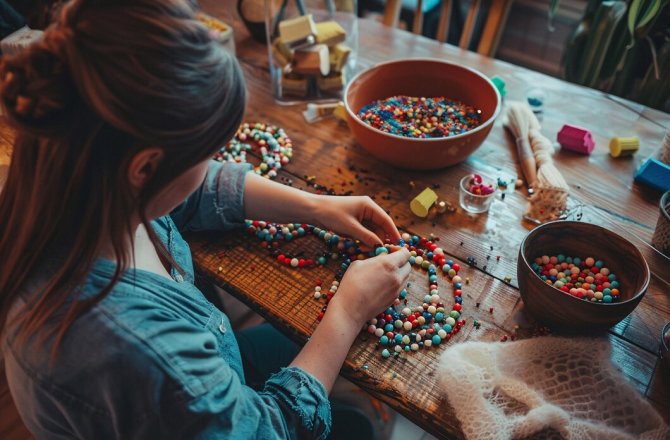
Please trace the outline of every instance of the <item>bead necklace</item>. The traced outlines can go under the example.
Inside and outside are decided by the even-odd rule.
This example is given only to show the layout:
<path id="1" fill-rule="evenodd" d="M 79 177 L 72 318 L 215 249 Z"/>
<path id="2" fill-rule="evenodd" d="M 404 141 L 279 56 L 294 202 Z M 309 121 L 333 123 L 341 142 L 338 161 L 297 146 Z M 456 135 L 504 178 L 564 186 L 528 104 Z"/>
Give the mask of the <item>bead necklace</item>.
<path id="1" fill-rule="evenodd" d="M 243 123 L 240 127 L 231 141 L 225 146 L 221 148 L 219 152 L 215 154 L 214 159 L 223 162 L 247 162 L 247 152 L 254 150 L 260 153 L 261 163 L 253 169 L 258 174 L 270 178 L 274 178 L 281 167 L 289 163 L 292 153 L 292 142 L 283 129 L 273 125 L 258 123 L 253 124 Z"/>
<path id="2" fill-rule="evenodd" d="M 382 357 L 398 356 L 403 352 L 416 351 L 438 345 L 451 339 L 465 324 L 465 320 L 461 319 L 462 307 L 462 280 L 458 273 L 460 269 L 459 264 L 447 259 L 442 249 L 433 242 L 423 237 L 411 236 L 404 233 L 397 246 L 406 247 L 410 252 L 409 263 L 419 269 L 427 271 L 429 289 L 421 305 L 409 306 L 407 287 L 402 289 L 394 303 L 367 324 L 367 332 L 379 338 L 379 345 L 382 349 Z M 322 281 L 317 281 L 313 294 L 314 299 L 323 301 L 324 305 L 317 317 L 319 321 L 325 316 L 328 304 L 338 290 L 340 282 L 352 261 L 377 256 L 383 253 L 393 252 L 395 248 L 388 244 L 366 253 L 361 250 L 356 241 L 341 238 L 337 235 L 312 225 L 302 224 L 290 224 L 282 225 L 259 221 L 246 220 L 247 230 L 261 240 L 261 245 L 275 255 L 279 263 L 295 268 L 307 268 L 327 264 L 328 257 L 341 260 L 340 266 L 327 292 L 323 291 Z M 311 259 L 288 255 L 280 250 L 280 241 L 290 241 L 310 234 L 319 237 L 327 246 L 327 250 Z M 438 269 L 452 282 L 454 301 L 449 309 L 438 293 Z M 395 307 L 404 306 L 399 312 Z"/>

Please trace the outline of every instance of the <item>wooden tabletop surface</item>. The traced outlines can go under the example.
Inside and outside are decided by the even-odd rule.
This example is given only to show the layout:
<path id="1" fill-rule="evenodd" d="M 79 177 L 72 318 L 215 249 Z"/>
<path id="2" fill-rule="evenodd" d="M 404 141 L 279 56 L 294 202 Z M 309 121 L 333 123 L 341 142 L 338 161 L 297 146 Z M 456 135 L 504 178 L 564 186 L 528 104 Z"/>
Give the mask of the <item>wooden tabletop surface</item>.
<path id="1" fill-rule="evenodd" d="M 274 103 L 271 91 L 266 46 L 252 41 L 238 19 L 234 21 L 238 58 L 244 69 L 249 95 L 245 121 L 270 123 L 283 127 L 294 142 L 294 157 L 276 179 L 313 192 L 313 183 L 334 189 L 338 194 L 369 194 L 392 215 L 400 230 L 423 236 L 433 233 L 449 257 L 461 262 L 463 277 L 471 280 L 465 287 L 463 316 L 469 322 L 448 344 L 474 340 L 497 341 L 519 324 L 523 335 L 532 332 L 532 324 L 523 313 L 516 277 L 516 260 L 520 241 L 534 225 L 521 219 L 527 203 L 524 191 L 509 191 L 504 200 L 495 200 L 488 215 L 469 215 L 458 208 L 456 213 L 419 219 L 409 211 L 409 201 L 424 187 L 436 185 L 439 196 L 458 207 L 457 183 L 464 174 L 477 171 L 509 179 L 521 174 L 513 145 L 499 118 L 486 141 L 468 160 L 452 168 L 431 172 L 413 172 L 396 169 L 372 158 L 355 143 L 347 127 L 332 118 L 308 125 L 301 114 L 305 106 L 282 107 Z M 646 257 L 653 274 L 649 290 L 635 311 L 607 333 L 612 345 L 612 360 L 639 392 L 670 420 L 670 375 L 657 360 L 661 328 L 670 318 L 670 262 L 648 245 L 658 216 L 659 194 L 632 182 L 635 168 L 658 149 L 670 124 L 670 115 L 497 60 L 495 60 L 367 20 L 359 22 L 359 62 L 364 68 L 386 60 L 407 57 L 433 57 L 457 62 L 476 69 L 489 76 L 499 75 L 507 82 L 507 99 L 523 99 L 531 86 L 543 88 L 547 97 L 541 130 L 552 140 L 563 124 L 571 123 L 589 128 L 595 137 L 596 149 L 589 157 L 558 151 L 554 159 L 571 187 L 570 218 L 603 225 L 633 241 Z M 302 344 L 315 328 L 322 303 L 312 297 L 316 279 L 329 285 L 339 264 L 333 263 L 314 269 L 297 270 L 282 266 L 248 234 L 206 234 L 189 237 L 197 268 Z M 355 342 L 341 371 L 345 376 L 437 437 L 461 437 L 460 426 L 436 382 L 436 364 L 444 348 L 425 350 L 395 359 L 382 359 L 374 337 L 362 332 Z M 642 147 L 634 158 L 615 160 L 608 155 L 609 138 L 616 136 L 639 136 Z M 306 256 L 314 256 L 323 250 L 317 239 L 305 238 L 284 247 L 288 252 L 304 251 Z M 231 17 L 227 2 L 201 1 L 204 11 L 218 17 Z M 410 296 L 417 301 L 424 296 L 425 275 L 415 270 Z M 466 265 L 467 257 L 476 257 L 477 267 Z M 483 324 L 477 330 L 472 324 L 475 319 Z M 503 282 L 506 275 L 512 275 L 511 283 Z M 316 181 L 307 183 L 306 176 L 314 176 Z"/>
<path id="2" fill-rule="evenodd" d="M 266 47 L 251 40 L 238 19 L 233 23 L 236 35 L 237 54 L 247 81 L 249 95 L 245 121 L 270 123 L 283 127 L 294 142 L 294 156 L 276 180 L 313 192 L 315 183 L 333 189 L 338 193 L 370 195 L 391 214 L 400 230 L 423 236 L 434 234 L 449 257 L 462 264 L 461 276 L 470 280 L 463 293 L 466 326 L 445 345 L 392 359 L 382 359 L 375 339 L 363 331 L 354 343 L 342 369 L 343 375 L 439 438 L 462 438 L 459 424 L 436 380 L 436 365 L 446 346 L 472 340 L 498 341 L 518 324 L 520 337 L 530 337 L 534 324 L 524 315 L 515 274 L 519 243 L 534 225 L 521 219 L 527 203 L 524 191 L 508 191 L 504 200 L 496 199 L 487 215 L 469 215 L 459 208 L 454 213 L 420 219 L 411 214 L 408 203 L 423 187 L 434 186 L 440 197 L 458 207 L 457 181 L 466 173 L 480 172 L 509 179 L 521 174 L 511 140 L 505 133 L 499 117 L 485 143 L 461 165 L 434 172 L 413 172 L 396 169 L 377 161 L 356 145 L 346 126 L 331 118 L 311 125 L 301 117 L 304 106 L 284 107 L 275 104 L 271 94 Z M 638 164 L 657 150 L 670 124 L 670 115 L 637 104 L 418 36 L 366 20 L 359 22 L 359 64 L 364 68 L 386 60 L 407 57 L 433 57 L 452 61 L 477 69 L 489 76 L 499 75 L 507 82 L 507 99 L 523 99 L 529 87 L 541 87 L 547 96 L 541 129 L 551 140 L 565 122 L 590 128 L 597 146 L 589 157 L 558 151 L 553 157 L 571 187 L 570 218 L 602 225 L 636 243 L 648 262 L 653 274 L 649 290 L 633 313 L 607 332 L 612 348 L 611 360 L 636 389 L 670 421 L 670 373 L 662 368 L 657 356 L 662 326 L 670 320 L 670 262 L 648 245 L 658 216 L 659 194 L 633 183 L 633 173 Z M 206 233 L 188 236 L 196 266 L 203 274 L 239 298 L 299 343 L 304 343 L 315 328 L 322 303 L 312 297 L 316 279 L 329 285 L 337 269 L 336 262 L 312 269 L 297 270 L 282 266 L 259 245 L 255 237 L 237 232 L 233 234 Z M 609 138 L 616 136 L 639 136 L 642 147 L 634 158 L 615 160 L 608 155 Z M 0 123 L 0 185 L 4 179 L 13 135 L 5 125 Z M 306 238 L 290 243 L 285 250 L 312 256 L 324 250 L 316 239 Z M 204 10 L 214 16 L 231 17 L 232 1 L 201 0 Z M 425 286 L 425 273 L 415 270 L 412 275 L 413 286 Z M 424 297 L 425 292 L 410 287 L 410 300 Z M 468 266 L 467 257 L 475 257 L 477 266 Z M 476 319 L 482 324 L 478 330 L 472 324 Z M 306 176 L 314 176 L 315 181 L 306 182 Z"/>

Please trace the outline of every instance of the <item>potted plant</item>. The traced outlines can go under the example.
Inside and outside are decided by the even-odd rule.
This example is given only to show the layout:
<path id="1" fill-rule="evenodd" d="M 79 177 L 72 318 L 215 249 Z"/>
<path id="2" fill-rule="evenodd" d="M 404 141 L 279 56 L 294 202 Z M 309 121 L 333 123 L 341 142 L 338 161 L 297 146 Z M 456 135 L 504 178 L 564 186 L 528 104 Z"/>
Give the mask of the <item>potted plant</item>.
<path id="1" fill-rule="evenodd" d="M 583 18 L 568 39 L 562 61 L 563 75 L 567 80 L 640 102 L 646 105 L 668 112 L 670 108 L 670 15 L 669 0 L 638 0 L 616 1 L 589 0 Z M 560 0 L 551 0 L 549 12 L 550 22 L 559 5 Z"/>

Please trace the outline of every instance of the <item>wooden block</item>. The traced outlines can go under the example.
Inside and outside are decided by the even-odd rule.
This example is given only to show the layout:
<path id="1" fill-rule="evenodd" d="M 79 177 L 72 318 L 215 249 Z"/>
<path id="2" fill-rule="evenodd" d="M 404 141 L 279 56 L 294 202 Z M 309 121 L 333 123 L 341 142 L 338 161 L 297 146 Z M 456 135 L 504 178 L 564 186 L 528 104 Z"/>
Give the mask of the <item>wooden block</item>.
<path id="1" fill-rule="evenodd" d="M 665 164 L 653 158 L 649 158 L 640 168 L 635 174 L 634 179 L 637 182 L 662 191 L 670 191 L 670 165 Z"/>
<path id="2" fill-rule="evenodd" d="M 282 42 L 280 38 L 276 38 L 273 42 L 271 50 L 273 58 L 282 69 L 292 62 L 293 52 Z"/>
<path id="3" fill-rule="evenodd" d="M 344 67 L 351 52 L 351 48 L 348 47 L 342 44 L 338 44 L 331 48 L 329 56 L 330 60 L 331 70 L 335 72 L 341 72 Z"/>
<path id="4" fill-rule="evenodd" d="M 318 44 L 310 47 L 297 50 L 294 52 L 293 63 L 293 71 L 300 74 L 319 75 L 325 76 L 329 74 L 330 70 L 329 51 L 327 46 L 323 44 Z"/>
<path id="5" fill-rule="evenodd" d="M 311 14 L 302 16 L 292 19 L 281 21 L 279 24 L 279 32 L 281 40 L 288 48 L 293 49 L 310 46 L 316 42 L 316 36 L 317 30 Z"/>
<path id="6" fill-rule="evenodd" d="M 281 85 L 283 94 L 291 94 L 301 96 L 306 96 L 308 92 L 309 86 L 308 79 L 301 75 L 293 73 L 284 73 L 282 76 Z"/>
<path id="7" fill-rule="evenodd" d="M 343 102 L 339 102 L 333 113 L 334 116 L 341 121 L 346 122 L 347 116 L 347 114 L 345 106 Z"/>
<path id="8" fill-rule="evenodd" d="M 595 145 L 591 132 L 584 128 L 569 124 L 565 124 L 557 134 L 557 140 L 563 149 L 567 149 L 582 154 L 590 155 L 593 150 Z"/>
<path id="9" fill-rule="evenodd" d="M 329 46 L 333 46 L 344 41 L 346 38 L 346 32 L 340 25 L 340 24 L 334 21 L 316 23 L 316 42 L 319 44 L 325 44 Z"/>
<path id="10" fill-rule="evenodd" d="M 344 75 L 339 72 L 334 72 L 329 75 L 324 77 L 318 77 L 317 82 L 318 88 L 323 91 L 329 91 L 334 92 L 343 90 L 344 84 Z"/>

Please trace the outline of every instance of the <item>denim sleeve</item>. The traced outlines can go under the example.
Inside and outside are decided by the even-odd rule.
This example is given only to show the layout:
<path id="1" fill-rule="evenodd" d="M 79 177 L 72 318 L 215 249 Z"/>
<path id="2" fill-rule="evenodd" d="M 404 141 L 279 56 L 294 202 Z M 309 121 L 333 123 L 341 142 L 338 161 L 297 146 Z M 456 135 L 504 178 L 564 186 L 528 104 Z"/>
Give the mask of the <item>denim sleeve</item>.
<path id="1" fill-rule="evenodd" d="M 228 230 L 243 225 L 244 215 L 244 206 L 243 199 L 244 195 L 245 175 L 251 168 L 251 164 L 220 162 L 212 160 L 210 164 L 203 184 L 180 205 L 169 214 L 180 231 L 219 230 Z"/>
<path id="2" fill-rule="evenodd" d="M 189 438 L 200 439 L 220 438 L 241 439 L 326 439 L 330 431 L 331 419 L 330 405 L 324 388 L 321 383 L 302 370 L 295 368 L 285 368 L 271 377 L 266 383 L 264 389 L 258 392 L 243 384 L 233 374 L 228 381 L 218 383 L 205 394 L 189 402 L 183 409 L 187 415 L 186 422 L 191 422 L 193 426 L 202 426 L 195 432 L 189 433 Z"/>
<path id="3" fill-rule="evenodd" d="M 158 416 L 144 418 L 132 431 L 148 434 L 144 438 L 185 438 L 202 440 L 223 438 L 236 439 L 325 439 L 330 431 L 331 419 L 330 406 L 325 388 L 313 377 L 303 370 L 295 368 L 285 368 L 268 379 L 263 390 L 257 391 L 247 386 L 221 353 L 221 337 L 181 319 L 169 318 L 162 313 L 145 311 L 142 321 L 135 322 L 131 331 L 137 338 L 137 342 L 143 347 L 137 361 L 145 366 L 132 371 L 144 371 L 144 380 L 132 381 L 142 389 L 135 389 L 133 395 L 155 396 L 142 412 Z"/>

